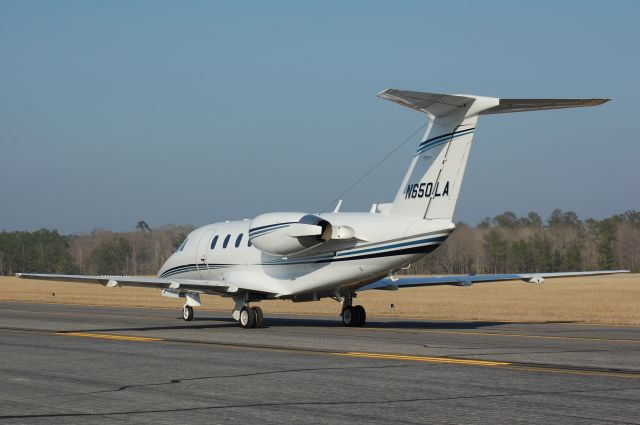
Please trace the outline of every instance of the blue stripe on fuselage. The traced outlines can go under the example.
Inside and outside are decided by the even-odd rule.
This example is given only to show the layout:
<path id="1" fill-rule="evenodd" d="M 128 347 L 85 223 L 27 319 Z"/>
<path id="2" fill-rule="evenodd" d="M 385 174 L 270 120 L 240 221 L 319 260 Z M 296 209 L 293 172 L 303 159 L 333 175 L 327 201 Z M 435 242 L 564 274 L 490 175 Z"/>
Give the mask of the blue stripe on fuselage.
<path id="1" fill-rule="evenodd" d="M 281 224 L 281 225 L 270 227 L 266 229 L 262 229 L 257 231 L 251 231 L 250 229 L 249 236 L 251 238 L 252 238 L 269 233 L 273 232 L 274 231 L 282 229 L 290 226 L 290 224 Z"/>
<path id="2" fill-rule="evenodd" d="M 249 232 L 250 234 L 256 231 L 261 231 L 261 230 L 270 228 L 275 226 L 288 225 L 296 223 L 297 222 L 284 222 L 282 223 L 278 223 L 267 225 L 251 228 L 250 227 Z"/>

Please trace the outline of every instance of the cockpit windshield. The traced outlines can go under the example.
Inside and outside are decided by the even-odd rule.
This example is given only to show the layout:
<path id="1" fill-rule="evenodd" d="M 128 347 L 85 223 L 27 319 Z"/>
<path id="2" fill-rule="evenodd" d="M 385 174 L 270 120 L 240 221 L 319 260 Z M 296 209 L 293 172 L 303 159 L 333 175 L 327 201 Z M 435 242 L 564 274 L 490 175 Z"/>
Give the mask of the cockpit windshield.
<path id="1" fill-rule="evenodd" d="M 188 241 L 188 236 L 180 245 L 177 249 L 176 252 L 181 251 L 184 249 Z"/>

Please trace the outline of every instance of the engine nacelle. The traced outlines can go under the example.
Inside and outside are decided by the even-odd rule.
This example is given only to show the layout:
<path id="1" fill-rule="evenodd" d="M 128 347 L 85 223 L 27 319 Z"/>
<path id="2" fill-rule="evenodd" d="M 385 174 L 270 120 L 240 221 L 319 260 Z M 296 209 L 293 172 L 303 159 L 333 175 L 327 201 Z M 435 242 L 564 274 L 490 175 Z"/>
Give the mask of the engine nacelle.
<path id="1" fill-rule="evenodd" d="M 327 221 L 318 216 L 302 213 L 270 213 L 258 216 L 251 223 L 249 231 L 249 238 L 253 246 L 261 251 L 271 255 L 284 256 L 296 254 L 319 245 L 333 239 L 352 239 L 355 233 L 351 227 L 341 226 L 335 228 Z"/>

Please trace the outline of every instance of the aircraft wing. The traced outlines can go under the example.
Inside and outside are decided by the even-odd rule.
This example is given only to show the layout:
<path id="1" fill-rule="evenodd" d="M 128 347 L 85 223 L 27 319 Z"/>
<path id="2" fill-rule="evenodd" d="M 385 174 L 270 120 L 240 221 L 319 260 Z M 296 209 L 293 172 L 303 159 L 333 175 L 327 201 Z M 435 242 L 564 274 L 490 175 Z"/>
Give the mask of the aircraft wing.
<path id="1" fill-rule="evenodd" d="M 435 286 L 441 285 L 458 286 L 470 286 L 476 283 L 494 282 L 516 280 L 521 280 L 530 283 L 541 283 L 546 279 L 551 278 L 583 276 L 604 275 L 622 273 L 629 273 L 629 270 L 605 270 L 601 271 L 573 272 L 537 273 L 511 274 L 489 274 L 446 276 L 439 277 L 423 276 L 404 276 L 388 277 L 362 287 L 358 291 L 374 289 L 383 290 L 395 290 L 404 287 Z"/>
<path id="2" fill-rule="evenodd" d="M 38 274 L 30 273 L 17 273 L 16 277 L 26 279 L 47 280 L 69 282 L 76 282 L 100 284 L 110 287 L 126 286 L 150 287 L 171 290 L 221 294 L 222 293 L 233 293 L 238 291 L 238 287 L 234 286 L 222 281 L 208 280 L 178 279 L 171 279 L 152 277 L 129 276 L 89 275 Z"/>

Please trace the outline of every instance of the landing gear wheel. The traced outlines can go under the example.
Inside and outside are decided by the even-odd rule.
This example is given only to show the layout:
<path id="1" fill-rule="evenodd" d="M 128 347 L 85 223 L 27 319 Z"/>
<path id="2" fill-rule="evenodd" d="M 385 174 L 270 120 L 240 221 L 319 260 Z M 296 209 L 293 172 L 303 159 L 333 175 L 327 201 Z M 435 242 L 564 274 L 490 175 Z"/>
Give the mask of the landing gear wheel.
<path id="1" fill-rule="evenodd" d="M 357 305 L 357 306 L 352 307 L 353 311 L 355 314 L 355 318 L 358 319 L 354 322 L 354 326 L 363 326 L 366 320 L 366 313 L 365 309 L 361 305 Z"/>
<path id="2" fill-rule="evenodd" d="M 194 311 L 192 307 L 188 305 L 185 305 L 183 308 L 183 318 L 185 321 L 189 321 L 193 320 L 194 315 Z"/>
<path id="3" fill-rule="evenodd" d="M 343 324 L 348 327 L 357 326 L 361 326 L 365 324 L 366 318 L 366 311 L 362 306 L 358 305 L 359 306 L 346 306 L 342 311 L 341 315 Z"/>
<path id="4" fill-rule="evenodd" d="M 263 313 L 261 308 L 257 306 L 252 307 L 253 312 L 254 311 L 256 319 L 255 323 L 255 327 L 258 327 L 256 328 L 262 327 L 264 318 Z"/>
<path id="5" fill-rule="evenodd" d="M 354 312 L 354 310 L 352 306 L 347 306 L 343 308 L 341 315 L 343 324 L 348 327 L 353 326 L 356 318 Z"/>
<path id="6" fill-rule="evenodd" d="M 245 305 L 240 312 L 240 325 L 244 328 L 252 328 L 256 326 L 256 315 L 255 311 L 251 308 Z"/>

